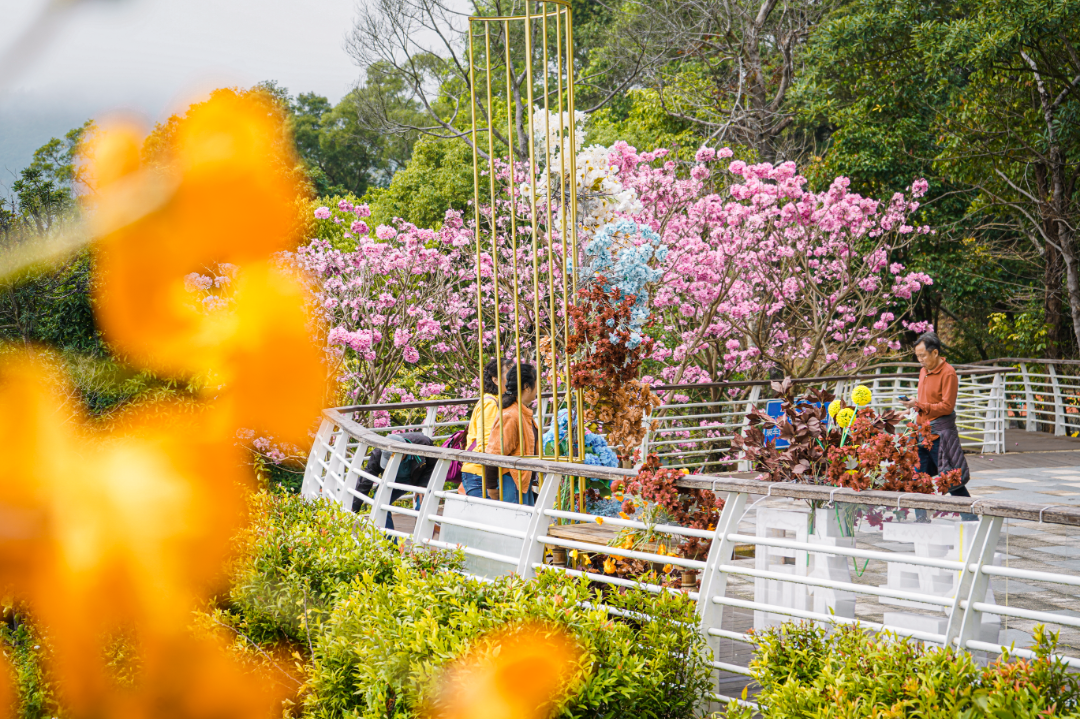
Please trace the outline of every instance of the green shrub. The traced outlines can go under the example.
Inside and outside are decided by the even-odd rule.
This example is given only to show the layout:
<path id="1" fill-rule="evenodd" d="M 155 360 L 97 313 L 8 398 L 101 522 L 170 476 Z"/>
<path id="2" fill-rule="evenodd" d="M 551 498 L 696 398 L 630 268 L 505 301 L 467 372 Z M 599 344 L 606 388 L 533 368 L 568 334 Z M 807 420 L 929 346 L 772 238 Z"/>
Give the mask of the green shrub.
<path id="1" fill-rule="evenodd" d="M 831 632 L 812 625 L 791 623 L 756 634 L 757 651 L 750 667 L 762 690 L 757 698 L 766 719 L 797 717 L 841 717 L 853 719 L 864 717 L 919 717 L 925 719 L 1027 718 L 1080 716 L 1080 681 L 1061 661 L 1048 658 L 1058 638 L 1038 627 L 1035 634 L 1038 659 L 1030 660 L 1004 657 L 983 668 L 968 653 L 927 646 L 892 636 L 876 636 L 856 626 L 838 627 Z M 731 707 L 727 716 L 749 719 L 754 713 L 746 708 Z"/>
<path id="2" fill-rule="evenodd" d="M 488 583 L 453 572 L 417 570 L 401 565 L 393 583 L 380 582 L 368 574 L 353 581 L 351 593 L 342 596 L 316 642 L 304 712 L 314 719 L 336 719 L 340 717 L 411 717 L 433 694 L 441 668 L 485 634 L 508 623 L 535 620 L 559 624 L 577 638 L 584 650 L 587 663 L 583 685 L 565 704 L 561 717 L 693 717 L 710 683 L 704 644 L 696 630 L 693 604 L 682 596 L 653 596 L 637 590 L 603 595 L 582 582 L 551 571 L 530 582 L 512 576 Z M 617 619 L 604 610 L 583 607 L 580 602 L 602 603 L 635 613 L 647 607 L 652 617 L 641 621 Z"/>
<path id="3" fill-rule="evenodd" d="M 12 715 L 13 719 L 37 719 L 61 716 L 54 689 L 45 673 L 44 663 L 48 653 L 48 647 L 30 623 L 11 606 L 0 606 L 3 620 L 0 624 L 0 649 L 12 672 L 13 685 L 18 698 L 16 711 Z M 0 671 L 4 670 L 0 663 Z"/>
<path id="4" fill-rule="evenodd" d="M 336 599 L 339 590 L 361 575 L 369 582 L 393 584 L 401 573 L 460 566 L 460 557 L 452 553 L 421 550 L 403 550 L 370 526 L 363 518 L 327 501 L 308 501 L 294 495 L 259 491 L 252 499 L 253 522 L 240 536 L 241 557 L 232 568 L 231 589 L 214 617 L 253 642 L 264 646 L 286 641 L 307 649 Z"/>

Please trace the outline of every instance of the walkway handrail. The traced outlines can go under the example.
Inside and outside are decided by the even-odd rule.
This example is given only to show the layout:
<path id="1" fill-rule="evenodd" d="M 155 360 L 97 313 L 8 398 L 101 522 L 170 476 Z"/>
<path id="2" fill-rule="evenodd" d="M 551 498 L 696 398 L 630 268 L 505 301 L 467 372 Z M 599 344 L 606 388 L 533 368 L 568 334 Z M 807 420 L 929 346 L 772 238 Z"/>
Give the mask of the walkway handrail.
<path id="1" fill-rule="evenodd" d="M 387 411 L 473 404 L 479 400 L 477 396 L 468 398 L 406 402 L 352 405 L 336 408 L 341 411 Z M 668 391 L 757 387 L 769 387 L 774 380 L 764 379 L 703 383 L 650 385 L 654 391 Z M 919 373 L 889 373 L 886 377 L 879 373 L 865 372 L 852 375 L 835 375 L 800 378 L 792 378 L 793 383 L 800 385 L 819 383 L 873 379 L 918 378 Z M 975 367 L 968 365 L 958 365 L 954 366 L 958 376 L 983 376 L 1010 372 L 1013 368 L 1003 367 Z M 922 367 L 917 363 L 898 362 L 872 366 L 875 369 L 889 367 Z M 543 398 L 552 398 L 551 393 L 544 393 Z"/>
<path id="2" fill-rule="evenodd" d="M 679 487 L 723 492 L 726 502 L 715 526 L 704 531 L 628 517 L 600 517 L 585 511 L 563 511 L 558 502 L 567 481 L 581 476 L 605 480 L 633 477 L 631 470 L 490 454 L 408 443 L 360 425 L 345 408 L 326 409 L 309 458 L 300 494 L 308 499 L 326 499 L 367 512 L 363 519 L 390 537 L 419 546 L 462 551 L 468 572 L 484 576 L 513 573 L 528 579 L 541 572 L 556 571 L 609 586 L 638 587 L 650 593 L 680 593 L 650 574 L 624 577 L 595 566 L 596 557 L 639 560 L 647 566 L 670 565 L 665 574 L 682 567 L 686 597 L 695 602 L 698 627 L 714 657 L 709 663 L 718 672 L 751 675 L 746 665 L 722 661 L 720 638 L 755 646 L 754 635 L 724 628 L 724 610 L 753 611 L 755 628 L 790 618 L 814 621 L 820 625 L 853 624 L 971 651 L 1009 652 L 1012 656 L 1034 657 L 1033 651 L 1016 647 L 996 629 L 1002 617 L 1080 628 L 1080 620 L 1056 605 L 1020 607 L 995 602 L 991 579 L 1008 578 L 1080 587 L 1076 574 L 1002 566 L 997 548 L 1006 518 L 1080 526 L 1080 507 L 1025 503 L 772 482 L 718 475 L 689 475 L 677 481 Z M 911 509 L 950 514 L 976 513 L 978 522 L 902 523 L 885 525 L 900 542 L 910 542 L 911 531 L 921 532 L 926 551 L 881 551 L 856 546 L 854 536 L 828 531 L 831 502 L 876 506 L 879 510 Z M 543 479 L 533 505 L 507 503 L 445 490 L 445 480 L 453 460 L 538 472 Z M 711 542 L 706 557 L 690 557 L 641 546 L 588 541 L 558 526 L 563 520 L 602 524 L 618 530 L 645 531 L 677 543 L 680 537 L 705 535 Z M 766 506 L 757 510 L 753 532 L 741 531 L 742 518 L 766 497 L 817 500 L 827 508 L 816 513 L 822 532 L 809 528 L 806 512 Z M 397 482 L 398 469 L 408 454 L 436 460 L 426 483 L 416 487 Z M 852 579 L 846 563 L 850 558 L 887 563 L 889 582 L 883 586 Z M 856 614 L 855 603 L 861 596 L 886 609 L 881 623 Z M 592 558 L 574 569 L 556 561 L 555 550 Z M 383 472 L 372 474 L 365 470 L 374 447 L 388 459 Z M 754 547 L 754 568 L 737 561 L 736 546 Z M 415 519 L 410 532 L 391 524 L 394 515 Z M 919 577 L 916 587 L 893 575 L 895 569 Z M 404 507 L 399 500 L 408 491 L 414 496 L 413 508 Z M 887 611 L 898 605 L 918 610 L 915 615 Z M 1056 654 L 1071 666 L 1080 666 L 1080 658 Z M 743 701 L 711 691 L 714 701 Z M 362 481 L 372 488 L 360 491 Z"/>
<path id="3" fill-rule="evenodd" d="M 680 487 L 691 489 L 706 489 L 716 492 L 739 492 L 797 499 L 847 503 L 957 513 L 964 513 L 1080 526 L 1080 507 L 1061 505 L 1045 505 L 997 500 L 871 490 L 858 491 L 831 486 L 790 483 L 771 483 L 758 480 L 719 475 L 689 475 L 675 484 Z M 522 458 L 401 442 L 366 428 L 343 414 L 350 407 L 323 410 L 324 417 L 364 442 L 368 446 L 391 452 L 444 460 L 476 463 L 480 465 L 609 480 L 635 477 L 637 473 L 631 470 L 537 459 Z"/>
<path id="4" fill-rule="evenodd" d="M 1050 364 L 1076 366 L 1080 366 L 1080 360 L 1060 359 L 1032 358 L 1001 357 L 992 359 L 975 361 L 967 364 L 970 366 L 984 366 L 996 363 L 1002 363 L 1017 364 L 1021 363 L 1040 364 Z"/>

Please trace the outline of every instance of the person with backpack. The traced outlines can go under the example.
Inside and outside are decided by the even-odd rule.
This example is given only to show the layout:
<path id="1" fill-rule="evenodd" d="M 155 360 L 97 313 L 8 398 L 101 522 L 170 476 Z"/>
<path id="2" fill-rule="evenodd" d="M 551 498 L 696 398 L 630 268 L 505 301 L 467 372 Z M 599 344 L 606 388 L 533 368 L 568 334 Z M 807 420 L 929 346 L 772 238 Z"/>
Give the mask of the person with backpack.
<path id="1" fill-rule="evenodd" d="M 534 419 L 531 405 L 536 401 L 538 393 L 537 372 L 532 364 L 523 363 L 509 369 L 505 378 L 505 391 L 501 398 L 501 424 L 492 428 L 487 444 L 490 453 L 519 457 L 536 456 L 539 440 L 539 430 Z M 503 501 L 533 506 L 535 502 L 533 487 L 535 472 L 509 469 L 501 476 L 501 492 Z"/>
<path id="2" fill-rule="evenodd" d="M 436 462 L 428 458 L 415 455 L 406 455 L 401 458 L 395 478 L 391 480 L 396 483 L 426 488 Z M 364 469 L 367 474 L 382 477 L 390 459 L 391 453 L 373 448 Z M 433 440 L 418 431 L 391 435 L 392 439 L 407 443 L 428 446 L 433 446 Z M 374 482 L 362 475 L 357 485 L 357 491 L 370 497 L 374 496 Z M 391 488 L 389 505 L 395 503 L 407 490 Z M 394 530 L 392 513 L 387 512 L 385 528 Z M 354 497 L 352 511 L 356 511 L 361 501 Z"/>
<path id="3" fill-rule="evenodd" d="M 503 391 L 503 382 L 499 375 L 500 362 L 494 358 L 485 365 L 482 375 L 483 394 L 473 410 L 467 432 L 465 448 L 470 451 L 486 452 L 487 440 L 493 428 L 497 426 L 501 410 L 500 397 Z M 484 497 L 484 479 L 485 467 L 476 463 L 466 463 L 461 466 L 461 479 L 460 492 L 473 497 Z M 489 482 L 487 495 L 494 500 L 498 498 L 496 482 Z"/>

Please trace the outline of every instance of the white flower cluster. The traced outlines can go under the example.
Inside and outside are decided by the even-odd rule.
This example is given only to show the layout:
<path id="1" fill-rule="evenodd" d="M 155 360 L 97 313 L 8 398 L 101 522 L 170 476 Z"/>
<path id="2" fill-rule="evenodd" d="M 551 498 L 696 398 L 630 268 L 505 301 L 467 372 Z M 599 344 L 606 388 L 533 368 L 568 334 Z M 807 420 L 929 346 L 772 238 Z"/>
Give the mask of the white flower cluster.
<path id="1" fill-rule="evenodd" d="M 562 113 L 546 111 L 541 107 L 535 110 L 533 116 L 533 129 L 535 146 L 538 158 L 556 173 L 560 168 L 560 157 L 567 157 L 571 155 L 571 129 L 573 132 L 573 147 L 580 151 L 585 141 L 584 121 L 588 118 L 583 112 L 575 111 L 573 125 L 571 125 L 569 112 Z M 545 136 L 548 140 L 545 146 Z"/>
<path id="2" fill-rule="evenodd" d="M 585 230 L 591 234 L 603 226 L 616 221 L 619 213 L 636 213 L 641 211 L 641 204 L 635 190 L 623 186 L 618 177 L 618 168 L 608 162 L 609 148 L 599 145 L 593 145 L 580 152 L 577 157 L 576 175 L 579 217 Z"/>
<path id="3" fill-rule="evenodd" d="M 549 195 L 549 187 L 554 187 L 553 200 L 558 210 L 558 226 L 561 222 L 560 188 L 568 184 L 570 171 L 574 172 L 577 189 L 577 209 L 582 228 L 590 235 L 604 225 L 615 221 L 620 213 L 635 213 L 642 209 L 635 190 L 623 186 L 618 177 L 618 168 L 608 162 L 609 149 L 601 145 L 595 145 L 582 149 L 585 134 L 583 126 L 587 115 L 575 111 L 574 140 L 577 156 L 572 168 L 562 160 L 570 151 L 569 113 L 546 112 L 542 107 L 534 111 L 533 124 L 537 155 L 545 164 L 536 183 L 537 203 L 547 202 Z M 527 182 L 521 186 L 522 197 L 529 197 L 530 187 Z M 545 152 L 545 135 L 548 141 Z"/>

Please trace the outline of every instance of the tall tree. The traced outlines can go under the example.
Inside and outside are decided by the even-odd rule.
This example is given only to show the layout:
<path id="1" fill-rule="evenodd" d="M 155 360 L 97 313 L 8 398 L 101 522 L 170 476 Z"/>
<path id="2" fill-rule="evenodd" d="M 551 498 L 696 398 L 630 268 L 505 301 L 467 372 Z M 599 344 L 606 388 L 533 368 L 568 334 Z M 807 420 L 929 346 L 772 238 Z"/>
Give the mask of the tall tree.
<path id="1" fill-rule="evenodd" d="M 628 43 L 647 43 L 644 55 L 651 59 L 641 67 L 642 81 L 657 92 L 663 111 L 697 125 L 710 143 L 738 144 L 754 150 L 766 162 L 798 157 L 806 145 L 805 139 L 793 132 L 794 115 L 787 98 L 801 66 L 803 49 L 812 30 L 835 8 L 835 0 L 627 0 L 602 55 L 610 57 Z"/>
<path id="2" fill-rule="evenodd" d="M 28 343 L 43 342 L 62 348 L 101 355 L 104 351 L 93 317 L 89 295 L 92 272 L 90 253 L 83 251 L 59 266 L 43 271 L 31 271 L 0 284 L 0 340 Z M 6 207 L 0 206 L 0 252 L 20 245 L 41 241 L 46 234 L 62 223 L 70 221 L 76 214 L 75 195 L 79 188 L 78 148 L 81 141 L 94 126 L 89 122 L 68 132 L 63 139 L 53 138 L 35 152 L 30 165 L 22 170 L 13 185 L 14 195 Z"/>
<path id="3" fill-rule="evenodd" d="M 1076 123 L 1066 122 L 1074 111 L 1076 26 L 1076 0 L 1046 4 L 1016 0 L 929 2 L 872 0 L 851 4 L 817 30 L 809 49 L 806 69 L 791 95 L 823 142 L 824 158 L 819 164 L 821 176 L 837 173 L 851 175 L 853 182 L 877 195 L 899 188 L 919 174 L 932 180 L 928 209 L 943 232 L 921 244 L 918 265 L 943 282 L 922 297 L 927 315 L 941 311 L 978 347 L 989 339 L 984 328 L 990 311 L 1016 308 L 1039 290 L 1049 326 L 1066 330 L 1055 339 L 1066 352 L 1073 345 L 1064 280 L 1066 256 L 1074 242 L 1064 242 L 1055 235 L 1076 211 L 1071 206 L 1077 155 Z M 1057 119 L 1047 121 L 1036 75 L 1045 75 L 1049 110 Z M 1048 168 L 1055 165 L 1060 192 L 1055 196 Z M 1024 56 L 1037 62 L 1034 70 Z"/>
<path id="4" fill-rule="evenodd" d="M 361 124 L 380 133 L 464 140 L 471 148 L 470 69 L 467 14 L 460 5 L 449 0 L 374 0 L 364 5 L 345 46 L 366 77 L 357 97 Z M 483 67 L 489 42 L 493 86 L 488 94 L 483 72 L 477 73 L 478 125 L 492 128 L 499 155 L 511 146 L 521 160 L 525 158 L 530 112 L 526 106 L 530 78 L 534 89 L 534 103 L 542 105 L 543 75 L 549 75 L 550 106 L 555 110 L 556 64 L 543 62 L 542 22 L 538 17 L 533 26 L 532 78 L 521 54 L 526 44 L 524 23 L 491 23 L 487 40 L 482 35 L 474 45 L 475 61 Z M 642 42 L 593 64 L 590 60 L 592 49 L 581 41 L 574 46 L 573 61 L 575 72 L 577 109 L 588 113 L 601 108 L 629 88 L 651 59 L 652 45 Z M 571 0 L 576 38 L 595 38 L 610 28 L 613 10 L 599 0 Z M 471 4 L 472 16 L 524 16 L 526 0 L 475 0 Z M 400 95 L 421 112 L 408 115 L 394 114 L 385 91 L 389 77 L 399 83 Z M 548 57 L 557 57 L 552 20 Z M 487 100 L 490 93 L 495 119 L 488 117 Z M 507 74 L 506 51 L 509 45 L 512 67 Z M 486 158 L 487 137 L 479 150 Z M 539 12 L 535 2 L 530 3 L 534 13 Z M 510 114 L 509 128 L 503 118 Z"/>

